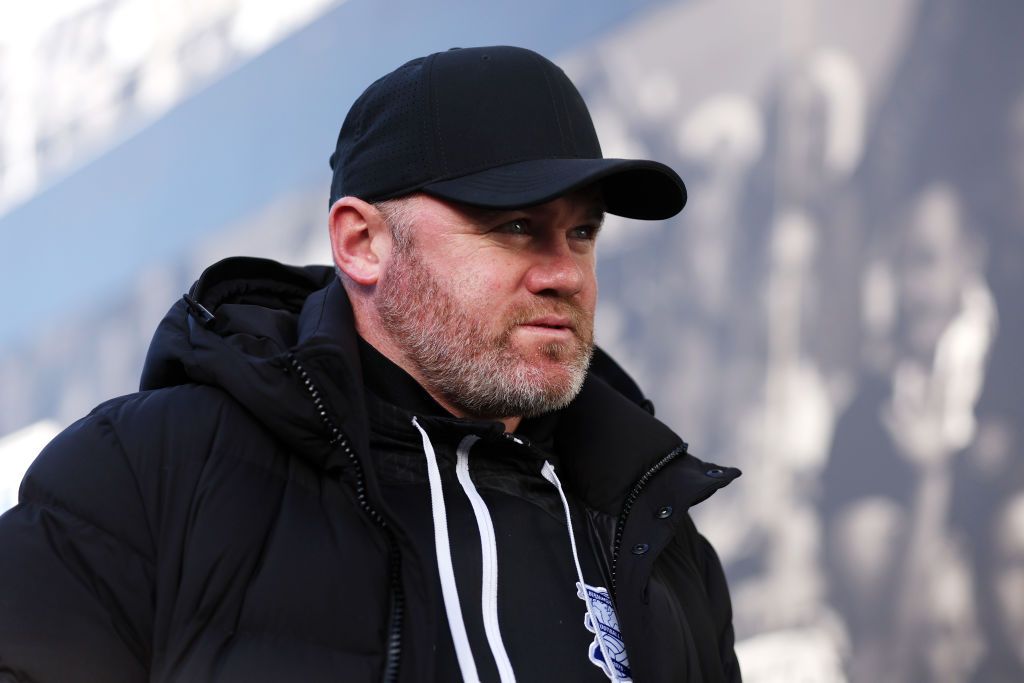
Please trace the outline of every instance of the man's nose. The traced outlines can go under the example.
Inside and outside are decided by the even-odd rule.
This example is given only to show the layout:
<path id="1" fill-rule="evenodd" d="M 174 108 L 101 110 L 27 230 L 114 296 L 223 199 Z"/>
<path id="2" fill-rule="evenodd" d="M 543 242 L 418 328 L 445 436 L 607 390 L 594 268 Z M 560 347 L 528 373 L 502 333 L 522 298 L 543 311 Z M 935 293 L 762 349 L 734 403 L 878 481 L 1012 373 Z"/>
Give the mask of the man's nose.
<path id="1" fill-rule="evenodd" d="M 548 244 L 546 248 L 533 254 L 534 261 L 527 273 L 526 280 L 527 289 L 532 293 L 539 295 L 555 295 L 565 297 L 573 296 L 583 289 L 585 281 L 584 265 L 581 261 L 581 257 L 573 252 L 567 244 L 555 245 Z"/>

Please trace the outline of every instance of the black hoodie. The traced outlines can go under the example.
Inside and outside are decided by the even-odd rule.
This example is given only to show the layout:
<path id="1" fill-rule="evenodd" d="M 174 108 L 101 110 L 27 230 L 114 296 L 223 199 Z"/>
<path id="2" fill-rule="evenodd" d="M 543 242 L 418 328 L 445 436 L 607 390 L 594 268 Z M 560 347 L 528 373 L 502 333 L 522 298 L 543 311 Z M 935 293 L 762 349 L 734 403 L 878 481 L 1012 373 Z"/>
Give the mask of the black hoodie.
<path id="1" fill-rule="evenodd" d="M 453 673 L 445 607 L 438 576 L 440 546 L 423 537 L 438 525 L 408 514 L 408 502 L 395 486 L 395 459 L 381 415 L 417 415 L 425 449 L 436 442 L 444 480 L 451 484 L 452 445 L 469 434 L 495 457 L 539 465 L 549 458 L 564 486 L 586 581 L 607 587 L 635 681 L 738 681 L 727 587 L 716 554 L 694 527 L 687 510 L 739 475 L 739 471 L 701 462 L 686 453 L 686 444 L 650 414 L 638 387 L 600 350 L 579 396 L 544 426 L 533 425 L 540 443 L 504 434 L 499 423 L 459 420 L 386 396 L 387 387 L 367 393 L 363 367 L 368 351 L 360 346 L 345 293 L 328 267 L 287 267 L 267 260 L 235 258 L 213 265 L 161 322 L 151 346 L 138 393 L 108 401 L 60 434 L 35 461 L 22 484 L 19 505 L 0 518 L 0 680 L 49 681 L 314 681 L 429 680 Z M 537 482 L 526 476 L 493 486 L 485 499 L 504 489 L 551 512 L 554 488 L 536 496 L 521 491 Z M 508 623 L 501 619 L 513 664 L 523 659 L 532 623 Z M 544 652 L 564 646 L 545 636 L 535 650 L 540 661 L 557 660 Z M 463 611 L 469 614 L 478 597 L 460 584 Z M 572 623 L 564 647 L 578 647 L 579 623 Z M 468 623 L 477 656 L 486 640 Z M 493 660 L 478 670 L 486 680 L 495 671 Z M 549 671 L 551 680 L 572 675 L 561 668 Z M 462 561 L 453 541 L 456 570 Z"/>

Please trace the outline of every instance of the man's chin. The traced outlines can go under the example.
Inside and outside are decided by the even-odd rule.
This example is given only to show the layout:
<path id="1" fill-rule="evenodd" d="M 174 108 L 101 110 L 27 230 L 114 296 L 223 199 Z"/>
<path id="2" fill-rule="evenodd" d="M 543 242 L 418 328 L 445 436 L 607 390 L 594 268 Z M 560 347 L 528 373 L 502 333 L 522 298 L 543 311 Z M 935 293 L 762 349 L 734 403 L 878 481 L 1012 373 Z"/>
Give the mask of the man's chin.
<path id="1" fill-rule="evenodd" d="M 560 397 L 568 395 L 568 400 L 574 399 L 581 386 L 589 365 L 590 353 L 581 354 L 578 349 L 568 350 L 564 348 L 543 349 L 532 358 L 524 359 L 523 364 L 524 370 L 522 374 L 530 378 L 532 384 L 549 397 Z"/>
<path id="2" fill-rule="evenodd" d="M 526 373 L 548 383 L 555 383 L 561 381 L 570 381 L 581 367 L 584 371 L 589 364 L 589 354 L 581 353 L 578 346 L 558 345 L 547 345 L 534 349 L 522 357 L 521 365 L 528 369 Z"/>

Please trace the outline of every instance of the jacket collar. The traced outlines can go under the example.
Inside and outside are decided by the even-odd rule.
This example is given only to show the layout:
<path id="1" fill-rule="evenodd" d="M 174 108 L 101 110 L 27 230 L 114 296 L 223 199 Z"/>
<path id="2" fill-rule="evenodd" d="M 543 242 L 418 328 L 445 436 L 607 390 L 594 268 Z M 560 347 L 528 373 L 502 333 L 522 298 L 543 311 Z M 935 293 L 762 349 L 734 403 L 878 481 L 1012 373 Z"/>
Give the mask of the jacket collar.
<path id="1" fill-rule="evenodd" d="M 363 369 L 351 306 L 332 269 L 323 266 L 293 267 L 262 259 L 230 258 L 209 267 L 190 290 L 191 300 L 213 315 L 208 321 L 194 305 L 181 301 L 174 305 L 157 330 L 143 370 L 142 390 L 192 381 L 220 387 L 252 412 L 269 430 L 318 468 L 329 469 L 349 467 L 348 459 L 331 442 L 330 421 L 346 435 L 369 472 L 369 439 Z M 616 515 L 632 484 L 667 453 L 686 447 L 676 434 L 642 407 L 644 397 L 625 373 L 598 348 L 591 370 L 578 397 L 558 414 L 552 437 L 553 449 L 559 456 L 559 471 L 567 486 L 589 506 Z M 311 400 L 310 386 L 322 397 L 323 412 Z M 493 429 L 496 424 L 465 420 L 481 429 Z M 296 362 L 308 376 L 304 380 L 296 370 Z M 433 420 L 458 421 L 437 415 Z"/>

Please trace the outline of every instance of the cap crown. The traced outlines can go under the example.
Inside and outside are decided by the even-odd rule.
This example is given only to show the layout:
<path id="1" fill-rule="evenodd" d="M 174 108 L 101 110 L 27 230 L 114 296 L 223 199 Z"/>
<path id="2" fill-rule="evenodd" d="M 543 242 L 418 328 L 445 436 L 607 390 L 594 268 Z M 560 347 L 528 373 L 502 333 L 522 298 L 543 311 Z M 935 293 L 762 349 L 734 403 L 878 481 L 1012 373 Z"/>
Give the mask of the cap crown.
<path id="1" fill-rule="evenodd" d="M 522 161 L 542 159 L 601 159 L 601 150 L 590 115 L 577 89 L 560 68 L 537 53 L 518 47 L 498 46 L 450 50 L 410 61 L 370 85 L 354 103 L 343 124 L 331 162 L 334 172 L 330 202 L 348 194 L 372 202 L 407 194 L 432 183 Z"/>

